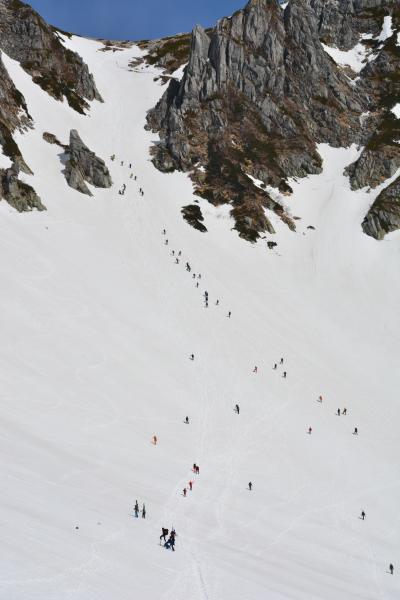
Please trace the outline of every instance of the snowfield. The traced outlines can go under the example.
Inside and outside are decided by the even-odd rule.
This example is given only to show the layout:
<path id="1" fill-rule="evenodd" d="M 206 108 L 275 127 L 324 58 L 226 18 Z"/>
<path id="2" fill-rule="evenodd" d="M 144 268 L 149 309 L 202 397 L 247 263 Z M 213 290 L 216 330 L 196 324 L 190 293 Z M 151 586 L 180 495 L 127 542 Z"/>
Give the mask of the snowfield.
<path id="1" fill-rule="evenodd" d="M 0 202 L 0 355 L 1 393 L 0 598 L 6 600 L 396 600 L 400 597 L 400 507 L 399 368 L 400 232 L 392 233 L 379 243 L 363 234 L 360 223 L 380 190 L 351 192 L 343 171 L 360 150 L 323 147 L 324 174 L 291 183 L 295 193 L 283 203 L 298 217 L 296 234 L 274 219 L 276 250 L 268 250 L 265 239 L 254 246 L 238 238 L 227 208 L 214 208 L 200 199 L 209 233 L 201 234 L 184 223 L 179 210 L 194 200 L 191 181 L 183 174 L 161 175 L 150 162 L 149 149 L 156 136 L 144 130 L 146 112 L 164 92 L 153 68 L 128 69 L 129 61 L 141 51 L 135 47 L 119 52 L 99 52 L 99 43 L 75 37 L 64 42 L 87 61 L 105 103 L 93 102 L 89 117 L 80 116 L 42 91 L 15 62 L 3 55 L 7 69 L 26 100 L 36 128 L 16 139 L 35 176 L 23 178 L 35 188 L 48 210 L 44 213 L 18 214 L 4 202 Z M 65 143 L 74 127 L 87 145 L 108 163 L 115 185 L 109 190 L 95 190 L 91 199 L 69 188 L 62 173 L 61 149 L 43 142 L 42 133 L 49 130 Z M 162 526 L 177 530 L 176 553 L 158 545 Z M 146 505 L 147 519 L 134 519 L 134 500 Z M 191 478 L 195 486 L 185 499 L 181 493 Z M 179 266 L 171 251 L 183 251 Z M 124 197 L 117 194 L 124 181 L 128 188 Z M 193 462 L 200 466 L 200 476 L 191 473 Z M 185 271 L 186 260 L 200 279 Z M 337 408 L 347 408 L 347 416 L 336 416 Z M 209 291 L 209 308 L 203 302 L 204 290 Z M 131 161 L 138 181 L 129 178 Z M 284 365 L 272 368 L 284 356 Z"/>

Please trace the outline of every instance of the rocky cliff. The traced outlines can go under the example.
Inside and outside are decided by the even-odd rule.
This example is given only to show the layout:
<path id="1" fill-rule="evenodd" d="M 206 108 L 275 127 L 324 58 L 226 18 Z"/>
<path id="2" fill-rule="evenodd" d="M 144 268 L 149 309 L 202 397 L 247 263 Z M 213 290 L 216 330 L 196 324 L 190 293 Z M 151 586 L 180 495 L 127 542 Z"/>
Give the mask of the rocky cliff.
<path id="1" fill-rule="evenodd" d="M 79 55 L 67 49 L 61 42 L 61 34 L 48 24 L 28 5 L 18 0 L 0 0 L 0 49 L 10 57 L 19 62 L 25 71 L 31 75 L 33 81 L 53 97 L 61 101 L 65 98 L 73 109 L 83 114 L 89 109 L 89 102 L 93 100 L 103 101 L 87 66 Z M 17 130 L 22 131 L 34 126 L 24 98 L 11 79 L 4 65 L 0 50 L 0 143 L 3 153 L 11 159 L 12 167 L 0 171 L 0 196 L 20 212 L 35 209 L 42 210 L 46 209 L 32 187 L 18 179 L 20 169 L 29 175 L 32 171 L 25 162 L 13 135 Z M 107 184 L 111 181 L 102 161 L 87 151 L 86 159 L 81 158 L 84 153 L 81 147 L 82 152 L 76 150 L 85 166 L 80 168 L 87 180 L 96 185 L 101 181 Z M 71 165 L 70 172 L 71 181 L 77 182 L 76 171 Z M 73 139 L 71 145 L 78 146 L 78 140 Z M 82 180 L 82 186 L 85 185 L 86 193 L 90 192 Z"/>
<path id="2" fill-rule="evenodd" d="M 21 153 L 12 135 L 15 130 L 23 130 L 32 126 L 32 122 L 23 95 L 18 91 L 10 77 L 4 65 L 0 51 L 0 144 L 2 147 L 3 153 L 13 161 L 18 163 L 21 169 L 26 172 L 30 172 L 22 157 Z"/>
<path id="3" fill-rule="evenodd" d="M 289 194 L 288 177 L 300 177 L 321 171 L 321 161 L 316 148 L 316 143 L 325 142 L 335 146 L 347 146 L 352 143 L 366 145 L 358 163 L 348 168 L 352 186 L 378 185 L 398 168 L 399 146 L 395 146 L 395 117 L 390 111 L 396 100 L 398 88 L 398 48 L 394 38 L 398 15 L 398 2 L 382 0 L 290 0 L 284 11 L 277 0 L 250 0 L 245 8 L 220 21 L 209 36 L 200 26 L 193 31 L 188 64 L 181 82 L 172 81 L 161 100 L 148 116 L 148 126 L 160 135 L 160 143 L 153 148 L 154 164 L 163 171 L 178 169 L 190 172 L 198 194 L 215 204 L 229 203 L 240 235 L 254 241 L 262 231 L 274 232 L 264 208 L 275 211 L 292 228 L 294 222 L 266 191 L 255 187 L 248 175 Z M 373 55 L 358 78 L 335 62 L 325 51 L 322 42 L 347 51 L 362 40 Z M 393 35 L 380 42 L 384 18 L 392 15 L 394 26 Z"/>
<path id="4" fill-rule="evenodd" d="M 96 99 L 101 101 L 101 97 L 96 87 L 94 80 L 87 67 L 79 55 L 65 48 L 61 42 L 58 32 L 44 21 L 31 7 L 19 0 L 0 0 L 0 48 L 12 58 L 18 61 L 25 70 L 32 76 L 33 80 L 56 99 L 61 100 L 65 97 L 72 108 L 82 113 L 89 108 L 88 102 Z"/>
<path id="5" fill-rule="evenodd" d="M 373 37 L 379 36 L 382 30 L 382 19 L 392 11 L 398 3 L 397 0 L 311 0 L 310 5 L 316 15 L 319 35 L 321 40 L 329 46 L 334 46 L 343 50 L 350 50 L 359 42 L 362 35 L 369 34 Z"/>
<path id="6" fill-rule="evenodd" d="M 8 203 L 11 206 L 19 212 L 24 212 L 31 211 L 35 209 L 41 211 L 46 210 L 39 197 L 31 186 L 23 182 L 18 178 L 19 172 L 19 166 L 15 162 L 12 167 L 8 169 L 0 169 L 0 200 L 4 198 Z"/>
<path id="7" fill-rule="evenodd" d="M 400 229 L 400 176 L 395 181 L 383 190 L 376 199 L 366 216 L 362 224 L 363 230 L 366 234 L 371 236 L 381 241 L 387 233 Z"/>
<path id="8" fill-rule="evenodd" d="M 89 196 L 93 195 L 87 185 L 87 183 L 99 188 L 109 188 L 112 184 L 112 180 L 108 169 L 104 161 L 100 158 L 85 145 L 77 131 L 73 129 L 70 132 L 69 144 L 63 144 L 52 134 L 46 131 L 43 135 L 43 139 L 49 143 L 57 145 L 63 149 L 62 161 L 65 165 L 64 175 L 69 186 L 82 193 Z"/>
<path id="9" fill-rule="evenodd" d="M 375 187 L 394 175 L 400 165 L 400 146 L 397 142 L 400 138 L 400 122 L 391 111 L 400 100 L 400 47 L 397 43 L 397 33 L 400 29 L 400 6 L 392 10 L 391 21 L 391 35 L 381 42 L 377 38 L 373 52 L 373 59 L 365 66 L 360 75 L 359 87 L 363 88 L 368 97 L 369 116 L 367 122 L 369 133 L 364 150 L 357 162 L 349 167 L 348 171 L 353 190 L 368 186 Z"/>
<path id="10" fill-rule="evenodd" d="M 76 130 L 71 130 L 69 145 L 66 150 L 67 160 L 65 174 L 68 184 L 73 188 L 87 195 L 93 196 L 85 182 L 100 188 L 109 188 L 112 184 L 111 176 L 103 160 L 95 155 L 83 142 Z"/>
<path id="11" fill-rule="evenodd" d="M 294 223 L 268 194 L 253 185 L 248 175 L 289 193 L 287 178 L 303 176 L 321 171 L 321 161 L 316 149 L 316 142 L 326 141 L 336 146 L 347 145 L 358 138 L 359 116 L 366 109 L 365 101 L 324 51 L 318 36 L 317 21 L 309 3 L 302 0 L 292 0 L 284 11 L 276 0 L 251 0 L 244 9 L 220 21 L 210 37 L 198 26 L 193 33 L 189 63 L 180 84 L 172 82 L 158 106 L 149 115 L 149 123 L 152 129 L 160 132 L 161 144 L 154 150 L 154 164 L 164 170 L 180 169 L 192 172 L 198 194 L 216 204 L 230 202 L 237 228 L 242 236 L 252 240 L 256 239 L 260 231 L 274 232 L 263 208 L 274 210 L 293 228 Z"/>

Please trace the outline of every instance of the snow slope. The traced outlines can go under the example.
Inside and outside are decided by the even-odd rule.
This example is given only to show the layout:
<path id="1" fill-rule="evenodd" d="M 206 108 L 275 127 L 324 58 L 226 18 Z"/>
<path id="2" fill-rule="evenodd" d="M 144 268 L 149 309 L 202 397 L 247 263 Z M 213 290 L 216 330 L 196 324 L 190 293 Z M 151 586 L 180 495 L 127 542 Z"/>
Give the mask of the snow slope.
<path id="1" fill-rule="evenodd" d="M 360 221 L 380 190 L 351 192 L 342 171 L 358 152 L 321 147 L 325 173 L 292 184 L 295 194 L 284 201 L 300 220 L 296 234 L 277 221 L 276 251 L 268 251 L 265 240 L 253 246 L 237 238 L 227 208 L 214 208 L 201 201 L 209 234 L 199 234 L 182 220 L 179 209 L 193 200 L 191 183 L 184 174 L 162 175 L 151 166 L 148 149 L 155 136 L 143 130 L 146 112 L 164 92 L 150 67 L 131 71 L 128 62 L 141 52 L 135 47 L 116 53 L 99 52 L 96 42 L 75 38 L 66 42 L 88 62 L 105 103 L 94 103 L 89 117 L 78 116 L 67 105 L 51 100 L 15 62 L 3 56 L 9 72 L 26 99 L 36 128 L 16 140 L 36 176 L 25 178 L 40 194 L 49 211 L 20 215 L 0 202 L 0 346 L 1 399 L 0 598 L 6 600 L 340 600 L 397 600 L 400 596 L 400 524 L 398 513 L 400 496 L 398 371 L 400 286 L 398 274 L 400 235 L 397 231 L 379 243 L 361 233 Z M 49 131 L 65 142 L 73 126 L 87 145 L 108 162 L 114 182 L 112 190 L 96 190 L 92 199 L 67 187 L 56 147 L 42 141 L 42 132 Z M 175 554 L 159 546 L 160 528 L 174 525 L 178 534 Z M 133 518 L 134 500 L 146 503 L 147 520 Z M 187 261 L 201 277 L 199 289 L 183 265 Z M 271 368 L 283 356 L 288 378 Z M 184 499 L 182 489 L 194 478 L 194 490 Z M 182 264 L 176 265 L 170 251 L 182 251 Z M 202 301 L 204 289 L 211 295 L 208 310 Z M 194 461 L 201 467 L 198 478 L 190 471 Z M 128 185 L 125 197 L 116 193 L 124 181 Z M 336 416 L 337 407 L 348 409 L 348 416 Z M 395 576 L 387 574 L 389 562 L 395 564 Z M 131 160 L 138 182 L 129 178 Z M 358 518 L 362 509 L 368 514 L 365 523 Z M 234 414 L 234 404 L 240 403 L 241 415 Z M 158 435 L 158 446 L 151 445 L 152 435 Z M 169 246 L 160 232 L 166 227 Z"/>
<path id="2" fill-rule="evenodd" d="M 363 43 L 359 42 L 351 50 L 343 51 L 335 47 L 331 47 L 325 44 L 322 45 L 326 53 L 330 55 L 333 60 L 340 66 L 349 66 L 355 73 L 359 73 L 363 69 L 366 64 L 367 60 L 373 57 L 368 51 Z"/>

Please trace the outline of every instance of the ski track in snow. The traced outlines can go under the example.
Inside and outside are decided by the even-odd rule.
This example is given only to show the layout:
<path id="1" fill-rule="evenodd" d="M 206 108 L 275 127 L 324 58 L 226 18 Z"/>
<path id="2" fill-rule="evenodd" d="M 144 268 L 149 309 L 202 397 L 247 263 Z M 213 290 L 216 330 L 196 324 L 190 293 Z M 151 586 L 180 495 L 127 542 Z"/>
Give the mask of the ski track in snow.
<path id="1" fill-rule="evenodd" d="M 64 41 L 88 63 L 106 103 L 94 103 L 85 118 L 47 96 L 13 60 L 3 57 L 35 120 L 35 129 L 16 139 L 35 177 L 22 176 L 37 189 L 49 211 L 21 216 L 0 202 L 1 347 L 0 351 L 1 399 L 0 469 L 5 486 L 0 502 L 3 547 L 0 551 L 0 598 L 7 600 L 122 600 L 133 595 L 148 600 L 377 600 L 397 600 L 400 596 L 399 578 L 386 576 L 389 563 L 399 564 L 400 539 L 398 441 L 398 283 L 399 231 L 379 243 L 362 234 L 360 223 L 381 188 L 352 193 L 342 170 L 359 155 L 360 148 L 336 149 L 320 146 L 325 172 L 291 184 L 295 193 L 284 201 L 292 213 L 300 216 L 295 234 L 276 221 L 278 251 L 268 251 L 263 240 L 254 247 L 236 237 L 227 208 L 215 208 L 200 200 L 209 233 L 201 236 L 181 219 L 180 208 L 194 201 L 191 183 L 184 174 L 163 175 L 153 168 L 148 149 L 157 136 L 144 130 L 146 112 L 166 89 L 153 80 L 158 70 L 127 67 L 132 57 L 142 54 L 136 46 L 114 55 L 98 51 L 98 43 L 74 37 Z M 42 131 L 50 131 L 65 143 L 71 128 L 77 128 L 85 143 L 108 163 L 114 184 L 111 190 L 97 190 L 90 200 L 66 186 L 57 149 L 42 141 Z M 164 550 L 158 542 L 162 527 L 177 527 L 176 552 Z M 132 516 L 135 498 L 148 509 L 146 520 Z M 202 279 L 196 281 L 185 270 L 186 260 Z M 185 499 L 181 493 L 191 477 L 195 486 Z M 348 407 L 348 416 L 335 416 L 337 407 Z M 286 363 L 275 372 L 272 367 L 283 355 Z M 190 471 L 194 461 L 201 467 L 199 477 Z M 210 292 L 209 308 L 204 308 L 204 290 Z M 357 519 L 363 507 L 368 514 L 365 523 Z M 183 251 L 177 266 L 171 251 Z M 124 182 L 128 186 L 124 197 L 117 194 Z M 129 162 L 138 181 L 129 178 Z M 160 232 L 167 228 L 168 247 Z M 360 436 L 350 435 L 356 425 Z"/>

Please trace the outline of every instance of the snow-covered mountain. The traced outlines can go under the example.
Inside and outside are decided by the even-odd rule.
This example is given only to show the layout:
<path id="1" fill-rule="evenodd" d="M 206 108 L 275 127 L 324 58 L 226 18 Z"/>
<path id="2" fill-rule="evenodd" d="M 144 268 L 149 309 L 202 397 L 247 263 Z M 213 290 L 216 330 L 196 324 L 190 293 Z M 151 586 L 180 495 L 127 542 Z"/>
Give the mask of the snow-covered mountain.
<path id="1" fill-rule="evenodd" d="M 147 115 L 165 94 L 165 72 L 148 62 L 144 45 L 89 40 L 48 29 L 18 1 L 2 0 L 0 9 L 13 9 L 19 32 L 41 49 L 34 65 L 18 54 L 4 32 L 14 31 L 13 21 L 0 21 L 1 74 L 0 163 L 4 201 L 0 201 L 0 353 L 1 395 L 0 598 L 6 600 L 124 600 L 132 597 L 147 600 L 398 600 L 400 593 L 398 382 L 400 280 L 398 274 L 400 231 L 392 231 L 381 242 L 364 233 L 361 224 L 374 201 L 400 177 L 399 169 L 375 187 L 353 190 L 344 169 L 364 155 L 364 146 L 333 147 L 318 141 L 322 172 L 296 179 L 289 176 L 290 196 L 258 179 L 250 169 L 246 176 L 255 190 L 265 189 L 297 225 L 294 231 L 270 208 L 264 210 L 275 231 L 252 244 L 236 235 L 230 204 L 215 205 L 196 195 L 188 173 L 163 173 L 154 167 L 152 149 L 159 135 L 145 129 Z M 185 206 L 198 206 L 207 233 L 191 228 L 180 213 Z M 177 539 L 175 554 L 159 545 L 161 527 L 176 527 Z M 50 63 L 39 58 L 48 44 L 57 48 Z M 135 500 L 148 511 L 145 519 L 134 517 Z M 201 469 L 196 477 L 191 470 L 195 462 Z M 182 496 L 190 480 L 194 490 Z M 66 88 L 64 65 L 70 64 Z"/>

